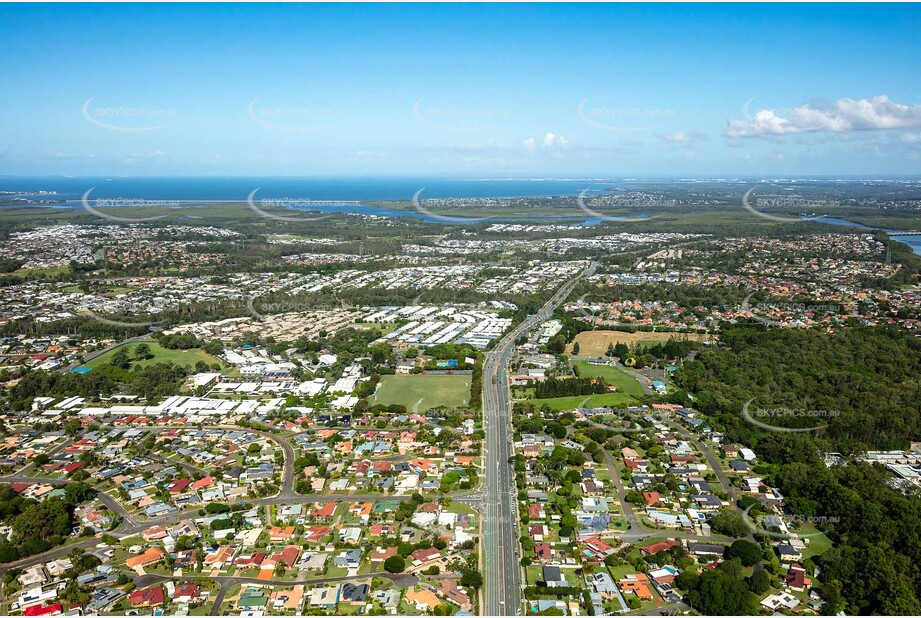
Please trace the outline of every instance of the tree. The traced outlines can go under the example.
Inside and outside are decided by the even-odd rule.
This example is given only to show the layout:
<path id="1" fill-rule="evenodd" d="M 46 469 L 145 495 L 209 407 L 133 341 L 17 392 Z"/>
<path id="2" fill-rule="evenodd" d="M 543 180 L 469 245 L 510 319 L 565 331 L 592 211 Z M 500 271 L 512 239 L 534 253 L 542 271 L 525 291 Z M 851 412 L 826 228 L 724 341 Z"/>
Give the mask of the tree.
<path id="1" fill-rule="evenodd" d="M 73 525 L 73 516 L 72 507 L 69 508 L 65 501 L 58 498 L 52 498 L 39 503 L 34 503 L 24 509 L 12 522 L 12 528 L 17 537 L 26 541 L 35 539 L 47 541 L 53 536 L 66 537 L 70 532 Z"/>
<path id="2" fill-rule="evenodd" d="M 574 356 L 578 356 L 580 352 L 580 345 L 577 341 L 573 344 L 572 351 L 572 355 Z"/>
<path id="3" fill-rule="evenodd" d="M 762 551 L 760 546 L 747 540 L 740 539 L 733 542 L 726 550 L 725 555 L 726 559 L 738 558 L 744 566 L 751 566 L 759 562 L 762 557 Z"/>
<path id="4" fill-rule="evenodd" d="M 698 612 L 705 615 L 733 615 L 737 616 L 748 615 L 756 615 L 758 611 L 758 598 L 750 591 L 746 582 L 718 568 L 707 571 L 693 579 L 694 587 L 688 592 L 688 597 L 694 609 Z"/>
<path id="5" fill-rule="evenodd" d="M 473 568 L 466 568 L 462 570 L 461 585 L 477 589 L 482 586 L 483 579 L 481 574 Z"/>
<path id="6" fill-rule="evenodd" d="M 400 573 L 404 571 L 405 567 L 405 559 L 399 555 L 395 555 L 388 558 L 384 561 L 384 569 L 390 573 Z"/>
<path id="7" fill-rule="evenodd" d="M 82 429 L 82 424 L 79 420 L 73 419 L 74 420 L 69 420 L 63 423 L 63 429 L 68 436 L 73 437 L 77 435 Z"/>
<path id="8" fill-rule="evenodd" d="M 110 360 L 111 364 L 122 369 L 128 369 L 131 365 L 131 361 L 126 350 L 123 348 L 119 348 L 114 354 L 111 361 Z"/>
<path id="9" fill-rule="evenodd" d="M 134 350 L 134 358 L 141 360 L 147 359 L 153 357 L 150 346 L 146 343 L 139 343 Z"/>
<path id="10" fill-rule="evenodd" d="M 822 583 L 819 589 L 819 593 L 823 600 L 823 604 L 820 612 L 824 615 L 836 615 L 841 611 L 843 603 L 842 588 L 842 583 L 837 580 L 830 580 Z"/>
<path id="11" fill-rule="evenodd" d="M 744 520 L 742 514 L 733 508 L 729 507 L 724 507 L 712 516 L 710 523 L 712 530 L 718 534 L 722 534 L 727 536 L 740 537 L 746 536 L 750 533 L 750 529 Z"/>
<path id="12" fill-rule="evenodd" d="M 762 569 L 756 569 L 749 578 L 748 581 L 749 590 L 756 595 L 761 595 L 768 591 L 772 585 L 772 578 L 766 570 Z"/>
<path id="13" fill-rule="evenodd" d="M 626 495 L 625 499 L 632 504 L 640 505 L 645 503 L 646 501 L 642 493 L 636 490 L 630 490 Z"/>

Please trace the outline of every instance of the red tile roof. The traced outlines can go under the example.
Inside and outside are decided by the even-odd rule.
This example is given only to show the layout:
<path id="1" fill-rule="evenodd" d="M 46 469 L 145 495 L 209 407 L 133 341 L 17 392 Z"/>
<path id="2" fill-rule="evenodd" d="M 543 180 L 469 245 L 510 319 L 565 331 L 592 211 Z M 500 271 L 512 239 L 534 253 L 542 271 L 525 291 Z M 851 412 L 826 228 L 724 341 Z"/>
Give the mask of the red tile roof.
<path id="1" fill-rule="evenodd" d="M 135 591 L 130 594 L 129 601 L 133 606 L 156 606 L 161 605 L 164 601 L 164 589 L 159 586 Z"/>
<path id="2" fill-rule="evenodd" d="M 28 608 L 23 612 L 23 616 L 41 616 L 59 613 L 63 611 L 62 604 L 56 603 L 48 606 L 40 605 L 35 605 Z"/>

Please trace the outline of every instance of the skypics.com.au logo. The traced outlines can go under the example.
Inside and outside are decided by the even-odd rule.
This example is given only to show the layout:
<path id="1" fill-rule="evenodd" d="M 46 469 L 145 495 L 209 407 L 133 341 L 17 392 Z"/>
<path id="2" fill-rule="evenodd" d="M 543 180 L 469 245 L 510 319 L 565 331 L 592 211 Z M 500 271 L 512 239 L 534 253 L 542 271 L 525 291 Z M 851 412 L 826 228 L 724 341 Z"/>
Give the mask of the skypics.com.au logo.
<path id="1" fill-rule="evenodd" d="M 84 193 L 81 199 L 81 204 L 85 210 L 98 217 L 118 223 L 129 224 L 154 221 L 162 218 L 167 215 L 159 215 L 147 217 L 131 217 L 119 216 L 104 212 L 100 208 L 139 208 L 162 207 L 176 207 L 181 203 L 175 200 L 150 200 L 142 198 L 126 198 L 122 197 L 90 199 L 90 195 L 96 187 L 92 187 Z"/>
<path id="2" fill-rule="evenodd" d="M 256 204 L 255 196 L 261 187 L 257 187 L 248 194 L 246 202 L 249 208 L 262 217 L 282 222 L 297 223 L 320 220 L 330 218 L 332 214 L 310 217 L 279 215 L 263 209 L 268 208 L 297 211 L 304 210 L 317 212 L 321 209 L 328 208 L 354 206 L 358 202 L 333 200 L 314 200 L 307 198 L 293 198 L 289 197 L 273 198 L 265 198 L 258 201 L 262 208 Z"/>
<path id="3" fill-rule="evenodd" d="M 751 404 L 755 399 L 751 399 L 742 406 L 742 416 L 745 421 L 755 426 L 768 431 L 784 433 L 803 433 L 820 431 L 828 427 L 827 423 L 806 427 L 786 427 L 767 422 L 764 420 L 777 419 L 796 419 L 798 423 L 800 419 L 812 419 L 829 420 L 840 416 L 840 411 L 824 410 L 817 410 L 781 407 L 751 410 Z"/>
<path id="4" fill-rule="evenodd" d="M 785 314 L 793 317 L 814 319 L 821 316 L 843 316 L 846 312 L 846 307 L 839 303 L 822 301 L 784 302 L 760 303 L 756 305 L 757 314 L 751 304 L 751 299 L 756 292 L 752 292 L 743 300 L 742 310 L 750 315 L 752 319 L 770 326 L 784 326 L 783 322 L 765 317 L 758 313 L 772 315 Z"/>
<path id="5" fill-rule="evenodd" d="M 825 533 L 818 529 L 813 532 L 804 532 L 799 529 L 806 526 L 826 529 L 840 522 L 840 518 L 832 516 L 810 516 L 788 515 L 783 518 L 777 515 L 764 515 L 759 522 L 752 519 L 750 512 L 756 505 L 752 504 L 743 511 L 743 520 L 753 533 L 765 535 L 778 540 L 791 540 L 795 538 L 807 538 L 821 536 Z M 788 523 L 794 527 L 791 531 Z"/>
<path id="6" fill-rule="evenodd" d="M 635 323 L 628 321 L 620 321 L 613 319 L 612 314 L 618 302 L 600 294 L 590 292 L 583 295 L 576 300 L 565 305 L 566 310 L 578 312 L 587 323 L 596 325 L 615 326 L 635 326 Z M 658 282 L 649 282 L 648 286 L 659 286 Z"/>
<path id="7" fill-rule="evenodd" d="M 634 222 L 647 221 L 658 217 L 660 215 L 649 215 L 647 211 L 654 208 L 673 207 L 677 205 L 677 201 L 646 194 L 619 194 L 586 188 L 579 193 L 576 201 L 579 208 L 590 217 L 605 221 L 618 222 Z M 616 215 L 604 214 L 601 210 L 628 210 L 639 214 L 634 216 L 628 215 Z"/>
<path id="8" fill-rule="evenodd" d="M 292 314 L 307 313 L 319 311 L 342 310 L 347 310 L 351 307 L 336 295 L 337 306 L 329 305 L 323 306 L 315 302 L 301 301 L 293 299 L 283 299 L 260 301 L 258 295 L 247 295 L 246 300 L 246 307 L 249 313 L 259 321 L 266 321 L 270 315 Z"/>
<path id="9" fill-rule="evenodd" d="M 483 222 L 495 218 L 491 216 L 481 217 L 447 216 L 434 213 L 430 208 L 458 210 L 474 208 L 509 209 L 512 205 L 512 201 L 500 198 L 491 198 L 487 199 L 473 198 L 469 199 L 459 198 L 433 198 L 422 200 L 421 196 L 425 187 L 415 192 L 412 198 L 412 203 L 416 211 L 431 221 L 452 224 L 473 224 Z"/>
<path id="10" fill-rule="evenodd" d="M 91 106 L 96 97 L 91 97 L 85 101 L 81 107 L 81 112 L 84 118 L 93 125 L 110 131 L 123 132 L 142 132 L 153 131 L 161 128 L 165 125 L 167 120 L 178 116 L 178 111 L 169 109 L 119 106 Z"/>
<path id="11" fill-rule="evenodd" d="M 483 130 L 494 126 L 497 119 L 508 119 L 511 115 L 507 110 L 474 107 L 468 106 L 425 106 L 421 97 L 413 105 L 411 109 L 412 117 L 420 123 L 428 127 L 443 131 L 454 132 L 473 132 Z"/>
<path id="12" fill-rule="evenodd" d="M 259 98 L 252 100 L 247 106 L 247 116 L 255 123 L 265 128 L 275 131 L 300 133 L 320 130 L 326 127 L 326 121 L 331 118 L 335 118 L 343 115 L 340 111 L 333 109 L 305 106 L 257 106 Z"/>
<path id="13" fill-rule="evenodd" d="M 766 195 L 752 198 L 752 193 L 759 187 L 755 186 L 749 189 L 742 197 L 742 204 L 744 209 L 757 216 L 775 222 L 785 223 L 814 221 L 822 218 L 823 215 L 782 216 L 765 212 L 765 210 L 772 209 L 797 210 L 803 213 L 815 212 L 824 209 L 829 209 L 839 206 L 840 202 L 835 200 L 787 195 Z"/>
<path id="14" fill-rule="evenodd" d="M 640 132 L 654 129 L 655 119 L 659 119 L 674 116 L 674 110 L 633 107 L 589 105 L 589 98 L 585 98 L 577 105 L 577 114 L 582 121 L 588 124 L 608 131 L 623 132 Z M 642 126 L 633 126 L 638 123 Z"/>
<path id="15" fill-rule="evenodd" d="M 134 329 L 144 328 L 151 329 L 155 328 L 164 323 L 163 320 L 145 321 L 131 321 L 123 319 L 116 319 L 102 315 L 87 307 L 82 307 L 77 310 L 78 315 L 87 317 L 104 324 L 121 328 Z"/>

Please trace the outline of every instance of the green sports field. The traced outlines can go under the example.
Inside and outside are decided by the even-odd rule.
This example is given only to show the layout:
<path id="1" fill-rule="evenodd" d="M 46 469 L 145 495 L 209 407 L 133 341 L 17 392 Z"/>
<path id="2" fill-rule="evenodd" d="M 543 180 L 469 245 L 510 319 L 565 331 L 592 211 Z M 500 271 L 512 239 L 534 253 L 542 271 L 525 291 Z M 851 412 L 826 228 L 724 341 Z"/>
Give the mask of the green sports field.
<path id="1" fill-rule="evenodd" d="M 412 375 L 388 375 L 382 377 L 376 393 L 372 399 L 371 404 L 392 405 L 404 405 L 408 412 L 420 413 L 432 407 L 467 405 L 470 397 L 471 375 L 436 375 L 414 374 Z"/>
<path id="2" fill-rule="evenodd" d="M 567 410 L 573 410 L 581 406 L 586 407 L 601 407 L 610 406 L 615 407 L 621 404 L 631 404 L 635 403 L 635 399 L 622 393 L 605 393 L 607 394 L 585 395 L 543 399 L 533 399 L 527 400 L 539 407 L 545 404 L 549 405 L 551 409 L 560 411 Z"/>
<path id="3" fill-rule="evenodd" d="M 573 364 L 578 367 L 579 376 L 587 378 L 602 378 L 610 385 L 617 387 L 617 392 L 628 395 L 632 397 L 640 397 L 644 394 L 642 387 L 636 379 L 611 365 L 593 365 L 586 361 L 577 361 Z"/>
<path id="4" fill-rule="evenodd" d="M 171 362 L 177 365 L 193 367 L 200 359 L 210 365 L 214 363 L 222 364 L 217 358 L 200 349 L 178 350 L 164 348 L 155 342 L 148 342 L 153 358 L 142 360 L 134 360 L 134 351 L 138 343 L 127 344 L 113 349 L 100 356 L 93 359 L 82 366 L 87 367 L 97 367 L 109 363 L 114 355 L 120 350 L 125 349 L 132 361 L 132 366 L 138 366 L 142 367 L 154 364 Z"/>

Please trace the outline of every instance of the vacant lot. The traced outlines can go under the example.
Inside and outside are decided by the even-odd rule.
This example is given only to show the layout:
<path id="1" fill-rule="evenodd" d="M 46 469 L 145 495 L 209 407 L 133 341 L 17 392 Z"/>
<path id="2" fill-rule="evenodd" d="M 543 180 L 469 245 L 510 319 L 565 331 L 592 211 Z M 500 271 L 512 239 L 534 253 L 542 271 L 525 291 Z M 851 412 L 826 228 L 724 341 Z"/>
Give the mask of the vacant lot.
<path id="1" fill-rule="evenodd" d="M 634 378 L 612 365 L 595 365 L 591 364 L 587 361 L 575 361 L 573 364 L 578 367 L 578 372 L 580 377 L 593 378 L 603 378 L 609 385 L 616 386 L 618 393 L 622 393 L 634 397 L 639 397 L 643 395 L 643 389 L 639 382 Z"/>
<path id="2" fill-rule="evenodd" d="M 376 393 L 372 399 L 371 404 L 391 405 L 395 404 L 405 406 L 409 412 L 421 413 L 432 407 L 467 405 L 470 397 L 471 375 L 435 375 L 415 374 L 413 375 L 388 375 L 382 377 Z"/>
<path id="3" fill-rule="evenodd" d="M 567 349 L 567 353 L 571 354 L 573 344 L 578 342 L 580 346 L 579 356 L 588 356 L 599 357 L 604 356 L 610 344 L 626 343 L 631 349 L 638 343 L 647 345 L 657 342 L 664 342 L 672 338 L 696 341 L 705 341 L 712 340 L 715 336 L 707 334 L 692 334 L 661 332 L 641 332 L 631 333 L 616 331 L 598 330 L 596 331 L 587 331 L 579 333 Z"/>
<path id="4" fill-rule="evenodd" d="M 528 401 L 540 407 L 545 404 L 550 406 L 551 409 L 560 411 L 576 409 L 580 407 L 604 407 L 606 406 L 615 407 L 621 404 L 632 404 L 636 402 L 634 398 L 628 395 L 621 393 L 607 393 L 585 396 L 585 395 L 545 399 L 533 399 Z"/>
<path id="5" fill-rule="evenodd" d="M 167 349 L 154 342 L 146 342 L 153 357 L 145 360 L 134 360 L 135 350 L 139 343 L 133 343 L 115 348 L 106 353 L 87 362 L 83 367 L 96 367 L 109 363 L 114 355 L 120 350 L 125 350 L 132 361 L 132 366 L 146 366 L 154 364 L 171 362 L 180 366 L 188 366 L 193 368 L 200 359 L 210 365 L 215 363 L 221 364 L 217 358 L 199 349 L 179 350 Z"/>

